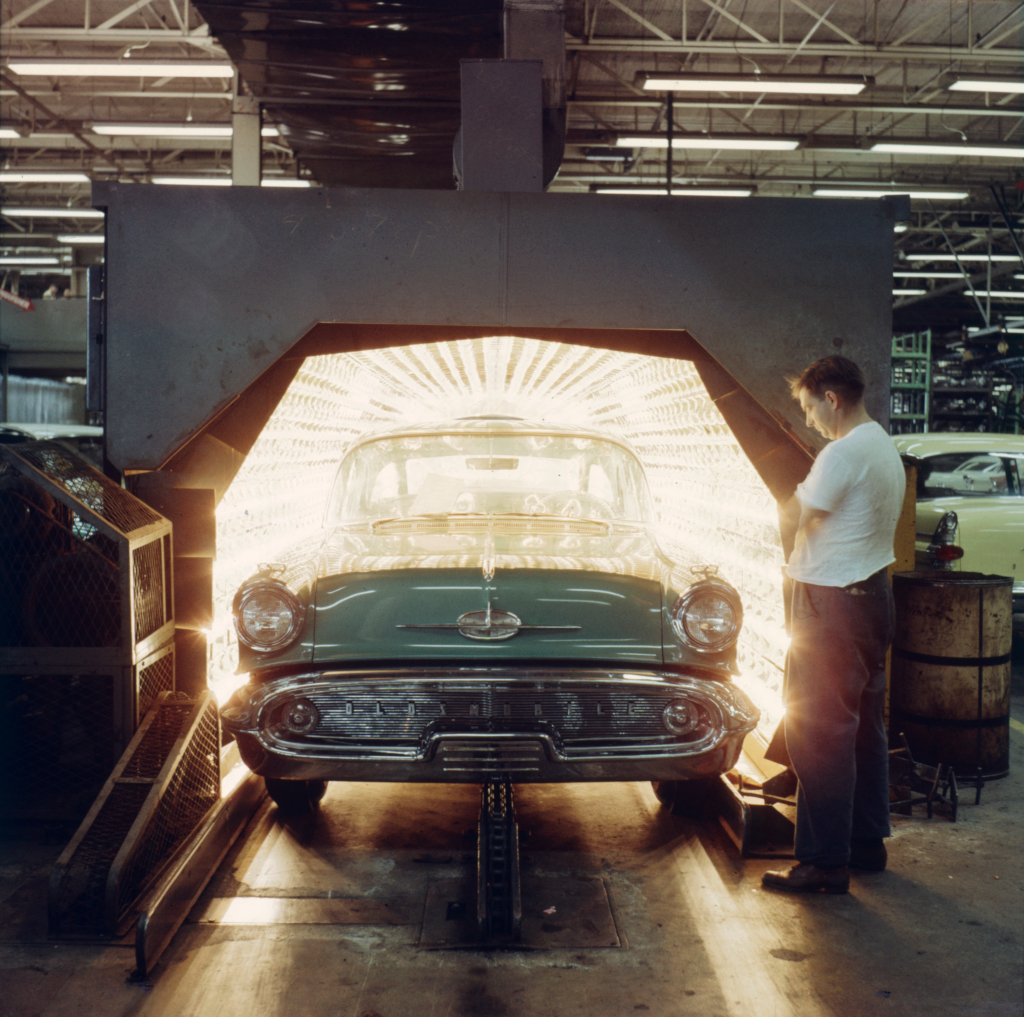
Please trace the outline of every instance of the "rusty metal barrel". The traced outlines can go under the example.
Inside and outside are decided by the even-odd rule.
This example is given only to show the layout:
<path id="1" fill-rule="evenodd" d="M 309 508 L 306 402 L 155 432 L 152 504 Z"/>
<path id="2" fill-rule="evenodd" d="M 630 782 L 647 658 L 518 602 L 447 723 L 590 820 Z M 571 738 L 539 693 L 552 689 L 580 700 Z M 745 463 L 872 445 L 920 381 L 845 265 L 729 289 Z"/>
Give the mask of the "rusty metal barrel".
<path id="1" fill-rule="evenodd" d="M 1012 578 L 975 573 L 914 571 L 893 574 L 897 619 L 892 651 L 890 694 L 890 731 L 895 738 L 903 731 L 915 759 L 928 765 L 950 765 L 959 778 L 982 777 L 989 780 L 1004 776 L 1009 772 L 1009 708 L 1012 626 Z"/>

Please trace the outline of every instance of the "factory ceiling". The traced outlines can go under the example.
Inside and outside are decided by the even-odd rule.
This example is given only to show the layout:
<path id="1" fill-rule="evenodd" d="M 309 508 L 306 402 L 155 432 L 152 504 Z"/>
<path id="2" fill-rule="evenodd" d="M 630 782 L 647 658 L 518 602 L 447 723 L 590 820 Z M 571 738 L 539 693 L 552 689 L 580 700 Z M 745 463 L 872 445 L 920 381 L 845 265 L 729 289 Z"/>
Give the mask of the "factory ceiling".
<path id="1" fill-rule="evenodd" d="M 678 200 L 708 189 L 744 200 L 862 191 L 911 192 L 912 219 L 896 237 L 893 322 L 897 332 L 927 328 L 949 337 L 1024 317 L 1024 284 L 1017 247 L 1024 204 L 1024 94 L 1024 4 L 996 0 L 636 0 L 564 0 L 567 149 L 551 191 L 586 193 L 611 188 L 665 193 L 669 177 Z M 503 56 L 502 0 L 307 0 L 219 0 L 4 0 L 1 28 L 3 251 L 74 245 L 57 237 L 101 231 L 102 221 L 53 215 L 57 210 L 88 208 L 90 180 L 230 180 L 232 109 L 257 108 L 263 113 L 262 174 L 267 186 L 452 187 L 452 144 L 459 125 L 459 60 Z M 556 0 L 508 0 L 505 7 L 558 7 Z M 672 148 L 668 147 L 670 95 Z"/>

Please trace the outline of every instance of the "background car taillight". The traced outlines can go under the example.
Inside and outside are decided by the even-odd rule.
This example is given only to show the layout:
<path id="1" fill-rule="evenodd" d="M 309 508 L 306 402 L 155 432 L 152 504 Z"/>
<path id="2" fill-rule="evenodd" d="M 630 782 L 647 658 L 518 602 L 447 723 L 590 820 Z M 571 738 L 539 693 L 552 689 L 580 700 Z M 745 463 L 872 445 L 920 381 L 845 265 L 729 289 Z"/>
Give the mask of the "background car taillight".
<path id="1" fill-rule="evenodd" d="M 952 511 L 948 511 L 941 517 L 932 536 L 927 552 L 935 564 L 947 569 L 952 569 L 954 562 L 963 556 L 963 549 L 956 545 L 958 526 L 958 519 L 956 513 Z"/>
<path id="2" fill-rule="evenodd" d="M 679 597 L 671 612 L 672 624 L 679 638 L 690 647 L 700 652 L 719 653 L 729 648 L 737 639 L 742 622 L 742 608 L 738 595 L 734 589 L 722 582 L 708 580 L 696 584 Z"/>
<path id="3" fill-rule="evenodd" d="M 248 648 L 261 652 L 276 652 L 285 649 L 298 637 L 304 620 L 305 612 L 302 604 L 292 591 L 279 582 L 271 580 L 254 582 L 243 587 L 236 596 L 234 606 L 234 619 L 239 640 Z"/>

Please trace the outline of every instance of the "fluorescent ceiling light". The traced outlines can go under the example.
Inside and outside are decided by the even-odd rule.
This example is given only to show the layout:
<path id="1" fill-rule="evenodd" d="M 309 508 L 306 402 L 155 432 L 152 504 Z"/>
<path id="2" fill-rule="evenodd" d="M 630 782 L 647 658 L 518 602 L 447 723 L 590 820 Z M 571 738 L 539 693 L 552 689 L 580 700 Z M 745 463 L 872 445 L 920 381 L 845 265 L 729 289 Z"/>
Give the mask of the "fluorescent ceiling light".
<path id="1" fill-rule="evenodd" d="M 894 226 L 894 232 L 899 233 L 906 232 L 908 228 L 907 223 L 896 223 Z"/>
<path id="2" fill-rule="evenodd" d="M 902 271 L 894 270 L 894 277 L 907 278 L 924 278 L 947 279 L 963 279 L 963 274 L 959 272 L 919 271 L 908 270 Z"/>
<path id="3" fill-rule="evenodd" d="M 594 188 L 594 193 L 628 195 L 648 195 L 677 197 L 682 196 L 717 197 L 749 197 L 753 192 L 753 188 L 734 188 L 730 189 L 681 186 L 674 185 L 671 195 L 667 195 L 665 187 L 610 187 L 600 186 Z"/>
<path id="4" fill-rule="evenodd" d="M 1024 290 L 1017 291 L 1007 290 L 975 290 L 977 297 L 988 297 L 993 299 L 1010 300 L 1020 300 L 1024 301 Z"/>
<path id="5" fill-rule="evenodd" d="M 848 198 L 874 198 L 901 195 L 908 195 L 913 201 L 927 198 L 939 200 L 965 200 L 970 195 L 967 190 L 949 191 L 912 189 L 855 187 L 845 188 L 817 187 L 812 190 L 813 196 Z"/>
<path id="6" fill-rule="evenodd" d="M 10 70 L 18 75 L 97 77 L 183 77 L 229 78 L 234 76 L 234 68 L 230 62 L 203 60 L 156 60 L 128 59 L 116 61 L 81 59 L 19 59 L 11 60 L 7 65 Z"/>
<path id="7" fill-rule="evenodd" d="M 6 171 L 0 171 L 0 183 L 89 183 L 90 179 L 86 174 L 78 172 L 16 171 Z"/>
<path id="8" fill-rule="evenodd" d="M 999 158 L 1024 158 L 1024 147 L 970 144 L 942 144 L 906 142 L 877 141 L 869 147 L 872 152 L 895 154 L 909 154 L 988 157 Z"/>
<path id="9" fill-rule="evenodd" d="M 906 260 L 913 261 L 938 262 L 971 261 L 1015 262 L 1020 260 L 1016 254 L 988 254 L 983 252 L 959 253 L 955 255 L 951 253 L 932 253 L 924 252 L 918 253 L 906 252 L 904 256 Z"/>
<path id="10" fill-rule="evenodd" d="M 103 219 L 105 212 L 90 208 L 77 208 L 63 207 L 55 208 L 2 206 L 0 210 L 0 215 L 15 218 L 23 217 L 34 218 L 62 218 Z"/>
<path id="11" fill-rule="evenodd" d="M 996 93 L 1024 93 L 1024 78 L 1020 77 L 958 74 L 953 73 L 944 76 L 941 82 L 948 90 Z"/>
<path id="12" fill-rule="evenodd" d="M 607 162 L 626 162 L 630 160 L 633 154 L 631 149 L 603 146 L 584 148 L 584 159 L 588 161 Z"/>
<path id="13" fill-rule="evenodd" d="M 41 256 L 37 257 L 27 256 L 0 256 L 0 265 L 60 265 L 60 258 L 53 256 Z"/>
<path id="14" fill-rule="evenodd" d="M 57 236 L 58 242 L 69 244 L 102 244 L 106 241 L 102 234 L 62 234 Z"/>
<path id="15" fill-rule="evenodd" d="M 0 139 L 13 139 L 27 136 L 27 132 L 23 133 L 20 129 L 5 127 L 0 127 Z"/>
<path id="16" fill-rule="evenodd" d="M 232 124 L 196 123 L 147 123 L 97 123 L 90 126 L 93 132 L 100 135 L 119 136 L 136 136 L 198 138 L 232 138 Z"/>
<path id="17" fill-rule="evenodd" d="M 150 179 L 153 184 L 166 185 L 212 186 L 232 186 L 232 181 L 230 177 L 168 176 L 155 176 Z M 289 178 L 272 178 L 261 181 L 261 185 L 265 187 L 288 188 L 308 188 L 313 186 L 312 181 Z"/>
<path id="18" fill-rule="evenodd" d="M 90 129 L 98 135 L 174 138 L 172 137 L 193 138 L 230 138 L 234 135 L 232 125 L 228 123 L 154 123 L 149 121 L 142 123 L 123 123 L 93 124 Z M 280 137 L 280 132 L 277 127 L 270 126 L 261 128 L 261 137 Z"/>
<path id="19" fill-rule="evenodd" d="M 752 134 L 711 137 L 704 135 L 686 135 L 673 137 L 672 149 L 751 150 L 778 151 L 793 151 L 799 146 L 801 138 L 783 138 Z M 617 145 L 632 148 L 668 148 L 667 134 L 640 134 L 620 135 L 617 139 Z"/>
<path id="20" fill-rule="evenodd" d="M 642 76 L 642 86 L 645 90 L 660 91 L 700 91 L 826 95 L 857 95 L 874 82 L 873 78 L 858 75 L 850 76 L 834 75 L 813 76 L 803 75 L 714 74 L 689 73 L 685 74 L 647 74 Z"/>
<path id="21" fill-rule="evenodd" d="M 232 186 L 232 180 L 228 177 L 170 176 L 155 176 L 150 179 L 153 184 L 164 185 L 210 186 Z"/>
<path id="22" fill-rule="evenodd" d="M 928 291 L 922 288 L 894 288 L 892 292 L 894 296 L 901 296 L 922 295 Z"/>

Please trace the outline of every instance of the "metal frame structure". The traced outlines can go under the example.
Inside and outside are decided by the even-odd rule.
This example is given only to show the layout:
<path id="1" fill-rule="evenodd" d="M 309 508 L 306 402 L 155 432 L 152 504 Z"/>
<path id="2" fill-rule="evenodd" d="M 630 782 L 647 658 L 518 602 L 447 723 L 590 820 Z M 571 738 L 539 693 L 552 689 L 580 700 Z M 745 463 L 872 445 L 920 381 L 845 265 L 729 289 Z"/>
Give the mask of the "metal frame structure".
<path id="1" fill-rule="evenodd" d="M 686 359 L 718 362 L 725 375 L 709 384 L 716 398 L 742 388 L 769 422 L 757 425 L 810 448 L 820 441 L 795 414 L 784 376 L 816 357 L 841 350 L 866 366 L 874 415 L 887 421 L 890 334 L 889 281 L 893 220 L 907 213 L 890 199 L 865 203 L 780 201 L 741 207 L 727 199 L 686 202 L 593 196 L 353 190 L 269 193 L 253 189 L 157 188 L 97 184 L 93 203 L 106 208 L 110 241 L 107 294 L 107 456 L 120 470 L 159 470 L 183 447 L 216 424 L 243 392 L 291 362 L 293 375 L 303 355 L 495 334 L 540 335 L 559 341 Z M 754 462 L 781 441 L 752 435 Z M 220 440 L 239 448 L 238 439 L 225 433 Z"/>
<path id="2" fill-rule="evenodd" d="M 799 158 L 718 152 L 689 165 L 676 158 L 679 178 L 754 183 L 764 193 L 791 195 L 819 179 L 892 181 L 893 170 L 915 182 L 950 181 L 948 156 L 924 156 L 894 167 L 891 158 L 856 151 L 861 141 L 883 134 L 920 138 L 964 135 L 976 140 L 1007 140 L 1007 132 L 1020 139 L 1021 99 L 1009 94 L 953 101 L 940 80 L 948 68 L 1011 73 L 1024 62 L 1024 50 L 1015 36 L 1024 25 L 1024 11 L 1016 2 L 980 4 L 964 0 L 937 11 L 879 0 L 866 7 L 827 7 L 801 0 L 752 0 L 739 15 L 713 0 L 666 0 L 637 7 L 629 0 L 567 0 L 565 7 L 569 125 L 571 149 L 555 189 L 577 190 L 618 176 L 596 172 L 582 157 L 588 133 L 656 128 L 664 122 L 665 98 L 637 87 L 636 74 L 665 69 L 818 73 L 835 66 L 873 75 L 877 84 L 865 99 L 785 99 L 769 95 L 677 97 L 674 110 L 683 130 L 707 128 L 707 118 L 718 115 L 718 129 L 770 133 L 788 118 L 799 134 L 819 141 Z M 89 122 L 107 119 L 148 119 L 154 102 L 161 102 L 161 119 L 217 120 L 231 115 L 231 79 L 218 87 L 209 81 L 192 90 L 173 78 L 144 83 L 124 79 L 62 80 L 56 94 L 52 82 L 3 73 L 4 122 L 36 127 L 34 133 L 8 142 L 18 164 L 64 163 L 76 150 L 86 155 L 86 162 L 140 178 L 162 169 L 227 167 L 231 144 L 216 140 L 108 139 L 89 134 Z M 116 57 L 145 46 L 146 56 L 186 54 L 225 58 L 224 50 L 189 0 L 82 0 L 78 18 L 67 17 L 75 5 L 62 4 L 57 15 L 52 0 L 12 3 L 0 30 L 8 56 L 49 54 L 52 46 L 92 57 Z M 993 165 L 958 159 L 955 178 L 983 186 L 992 176 Z M 662 177 L 665 158 L 647 149 L 630 177 Z M 288 171 L 293 169 L 286 145 L 267 140 L 264 156 Z M 302 102 L 336 104 L 345 99 L 306 96 Z"/>
<path id="3" fill-rule="evenodd" d="M 1009 93 L 948 92 L 947 72 L 1010 76 L 1024 61 L 1024 8 L 1017 2 L 958 0 L 944 7 L 887 0 L 827 6 L 817 0 L 748 0 L 740 10 L 713 0 L 553 0 L 549 7 L 564 9 L 566 155 L 550 190 L 577 194 L 604 186 L 668 187 L 666 149 L 638 148 L 619 162 L 593 161 L 591 149 L 613 146 L 622 131 L 666 132 L 667 95 L 643 90 L 640 75 L 660 71 L 750 72 L 813 75 L 855 71 L 874 78 L 870 89 L 858 97 L 678 93 L 672 102 L 674 135 L 722 131 L 753 137 L 783 133 L 802 138 L 797 152 L 676 150 L 671 161 L 672 194 L 697 186 L 747 187 L 760 198 L 810 196 L 817 185 L 966 189 L 967 202 L 934 199 L 916 204 L 907 229 L 897 239 L 897 250 L 1014 253 L 1015 247 L 995 190 L 1011 187 L 1019 175 L 1020 159 L 870 152 L 875 140 L 968 141 L 999 145 L 1024 144 L 1024 97 Z M 311 122 L 366 103 L 364 98 L 323 87 L 289 97 L 286 89 L 264 100 L 258 83 L 227 79 L 47 78 L 17 75 L 4 68 L 0 72 L 0 104 L 5 125 L 16 125 L 23 136 L 3 140 L 11 170 L 83 170 L 92 179 L 151 180 L 155 175 L 196 173 L 241 181 L 242 152 L 223 139 L 109 137 L 93 133 L 91 124 L 109 120 L 237 123 L 245 120 L 235 99 L 246 100 L 271 133 L 288 110 L 300 108 Z M 226 60 L 226 51 L 189 0 L 84 0 L 58 5 L 49 0 L 11 0 L 0 33 L 7 57 L 70 54 L 88 59 L 184 56 Z M 1020 285 L 999 272 L 947 284 L 930 279 L 918 284 L 926 292 L 896 299 L 897 332 L 931 330 L 955 343 L 962 327 L 977 324 L 975 302 L 962 294 L 987 281 L 984 324 L 1012 327 Z M 97 231 L 97 223 L 17 216 L 5 218 L 0 240 L 15 253 L 57 254 L 64 272 L 94 262 L 97 248 L 56 239 L 73 230 Z M 283 138 L 266 136 L 253 156 L 267 181 L 316 183 Z M 84 204 L 86 183 L 22 183 L 6 186 L 6 206 Z M 994 356 L 998 336 L 973 344 L 973 356 Z M 431 108 L 458 108 L 455 94 L 428 100 Z M 372 100 L 382 110 L 403 95 L 383 91 Z M 1010 213 L 1022 200 L 1009 189 Z"/>

